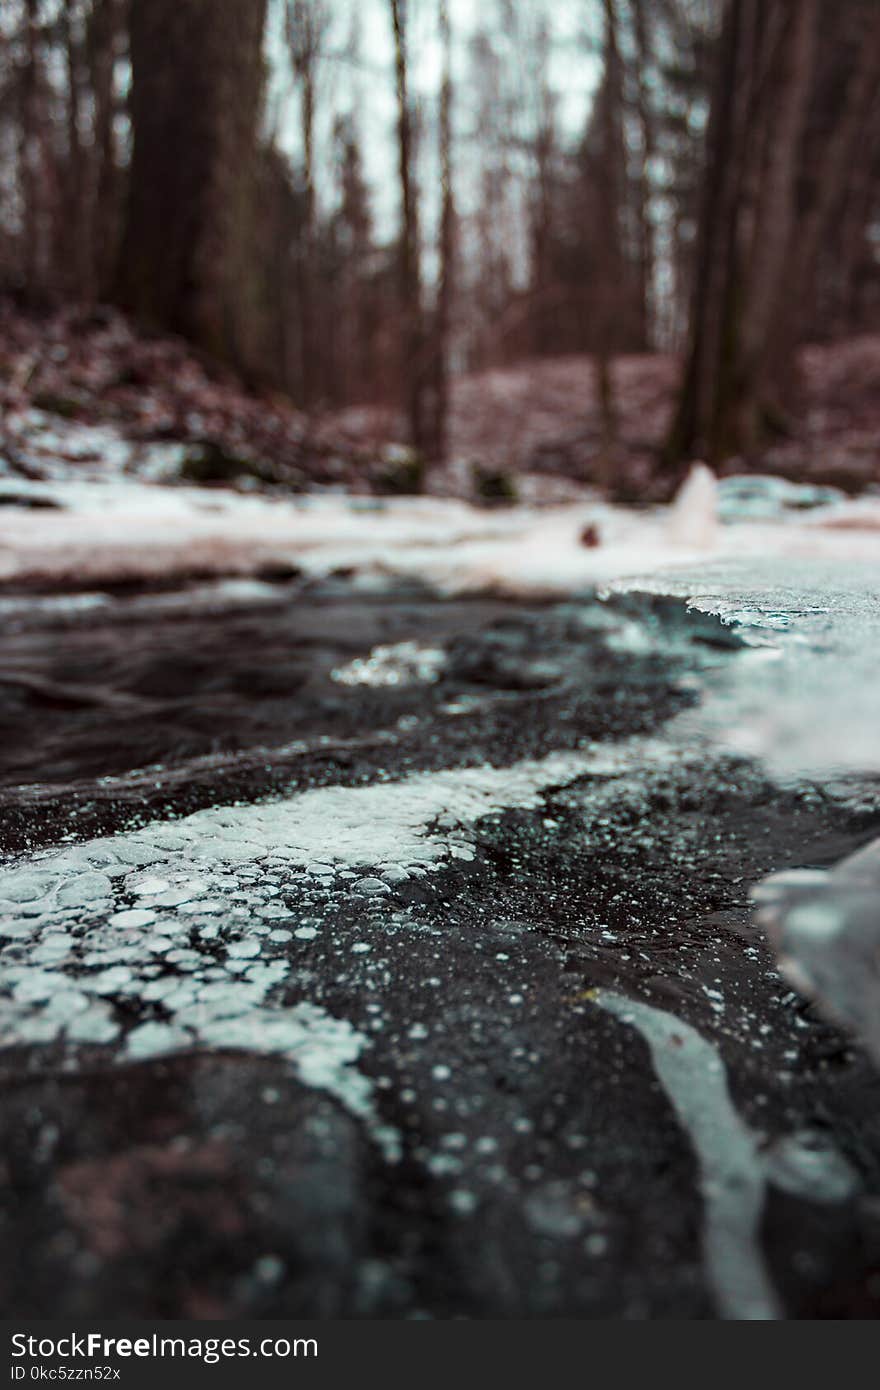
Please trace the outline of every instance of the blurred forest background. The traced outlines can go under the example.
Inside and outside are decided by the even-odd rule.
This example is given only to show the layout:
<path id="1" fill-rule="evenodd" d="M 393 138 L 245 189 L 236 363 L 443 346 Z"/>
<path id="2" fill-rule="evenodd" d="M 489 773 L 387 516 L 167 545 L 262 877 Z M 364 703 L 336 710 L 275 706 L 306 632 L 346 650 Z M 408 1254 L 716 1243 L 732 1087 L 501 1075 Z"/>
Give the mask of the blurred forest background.
<path id="1" fill-rule="evenodd" d="M 398 440 L 396 491 L 424 487 L 425 470 L 464 456 L 484 466 L 484 492 L 505 494 L 504 462 L 556 471 L 628 496 L 646 495 L 697 456 L 718 467 L 827 474 L 853 488 L 878 479 L 877 430 L 869 405 L 880 381 L 880 12 L 877 0 L 239 0 L 4 0 L 0 12 L 0 329 L 6 410 L 28 399 L 63 414 L 94 408 L 102 392 L 154 387 L 160 357 L 133 360 L 131 341 L 184 340 L 205 379 L 233 391 L 298 424 L 300 479 L 309 476 L 310 438 L 320 480 L 329 456 L 371 456 L 367 440 Z M 98 379 L 82 355 L 125 340 L 128 356 Z M 185 377 L 169 349 L 167 375 Z"/>

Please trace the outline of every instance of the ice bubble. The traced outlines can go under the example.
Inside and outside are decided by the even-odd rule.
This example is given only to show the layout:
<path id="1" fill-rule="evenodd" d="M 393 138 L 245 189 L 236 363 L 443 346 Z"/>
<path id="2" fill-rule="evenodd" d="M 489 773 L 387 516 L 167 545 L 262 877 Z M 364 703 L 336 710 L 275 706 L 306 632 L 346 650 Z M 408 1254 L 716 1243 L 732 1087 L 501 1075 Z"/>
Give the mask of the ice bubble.
<path id="1" fill-rule="evenodd" d="M 49 999 L 58 988 L 58 977 L 53 973 L 32 969 L 26 971 L 14 986 L 13 993 L 16 999 L 21 1002 L 39 1002 Z"/>
<path id="2" fill-rule="evenodd" d="M 260 948 L 259 943 L 251 940 L 241 940 L 230 943 L 227 949 L 228 956 L 241 959 L 250 958 L 259 954 Z"/>
<path id="3" fill-rule="evenodd" d="M 155 876 L 147 875 L 143 876 L 133 875 L 126 879 L 125 888 L 135 896 L 153 896 L 164 892 L 170 889 L 170 885 L 167 880 Z"/>
<path id="4" fill-rule="evenodd" d="M 125 988 L 130 982 L 132 978 L 131 970 L 123 966 L 113 966 L 102 971 L 85 982 L 88 988 L 96 994 L 114 994 Z"/>
<path id="5" fill-rule="evenodd" d="M 77 1015 L 84 1012 L 90 1006 L 87 996 L 80 991 L 71 989 L 61 989 L 52 995 L 45 1005 L 45 1014 L 63 1024 L 71 1020 Z"/>
<path id="6" fill-rule="evenodd" d="M 84 873 L 63 883 L 57 891 L 56 899 L 59 904 L 65 906 L 87 906 L 105 899 L 112 891 L 112 881 L 103 873 Z"/>
<path id="7" fill-rule="evenodd" d="M 127 928 L 135 928 L 153 924 L 156 919 L 156 913 L 151 909 L 126 909 L 113 914 L 108 920 L 110 925 Z"/>
<path id="8" fill-rule="evenodd" d="M 182 1029 L 163 1022 L 147 1022 L 137 1027 L 127 1036 L 125 1054 L 132 1059 L 144 1059 L 184 1048 L 191 1043 L 191 1035 Z"/>
<path id="9" fill-rule="evenodd" d="M 0 898 L 15 903 L 27 903 L 43 899 L 55 886 L 59 878 L 55 873 L 39 871 L 20 871 L 0 875 Z"/>
<path id="10" fill-rule="evenodd" d="M 119 1026 L 113 1019 L 108 1011 L 101 1005 L 92 1005 L 87 1012 L 78 1014 L 66 1027 L 66 1036 L 71 1041 L 97 1045 L 106 1044 L 113 1041 L 119 1033 Z"/>
<path id="11" fill-rule="evenodd" d="M 379 894 L 384 894 L 389 892 L 388 885 L 380 879 L 372 877 L 365 877 L 357 880 L 355 887 L 356 891 L 367 896 Z"/>

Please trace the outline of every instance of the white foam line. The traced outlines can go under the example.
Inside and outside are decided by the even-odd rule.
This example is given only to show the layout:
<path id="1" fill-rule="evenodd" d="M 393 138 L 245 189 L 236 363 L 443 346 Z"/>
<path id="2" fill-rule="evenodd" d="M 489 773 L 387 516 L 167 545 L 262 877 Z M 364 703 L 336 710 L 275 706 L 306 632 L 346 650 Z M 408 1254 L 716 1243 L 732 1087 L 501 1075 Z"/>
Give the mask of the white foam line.
<path id="1" fill-rule="evenodd" d="M 649 1047 L 654 1068 L 697 1155 L 705 1211 L 703 1241 L 707 1271 L 722 1317 L 739 1320 L 771 1320 L 784 1316 L 759 1251 L 758 1228 L 763 1207 L 766 1181 L 756 1137 L 743 1121 L 731 1101 L 722 1060 L 715 1047 L 681 1019 L 639 1002 L 600 989 L 590 997 L 601 1007 L 637 1030 Z"/>
<path id="2" fill-rule="evenodd" d="M 74 848 L 65 847 L 35 855 L 27 866 L 60 877 L 117 861 L 143 868 L 177 854 L 187 861 L 231 865 L 258 860 L 269 852 L 301 866 L 315 860 L 357 867 L 394 865 L 404 861 L 437 868 L 450 856 L 469 859 L 473 853 L 456 839 L 455 827 L 475 824 L 482 817 L 512 809 L 534 809 L 548 789 L 588 774 L 612 778 L 674 759 L 675 751 L 659 740 L 636 737 L 613 745 L 558 752 L 500 767 L 488 765 L 417 774 L 392 782 L 378 782 L 361 787 L 331 786 L 311 789 L 274 801 L 207 809 L 173 821 L 155 821 L 135 831 L 118 833 Z M 25 861 L 0 872 L 0 904 L 24 869 Z M 443 827 L 431 825 L 439 817 L 445 818 Z"/>

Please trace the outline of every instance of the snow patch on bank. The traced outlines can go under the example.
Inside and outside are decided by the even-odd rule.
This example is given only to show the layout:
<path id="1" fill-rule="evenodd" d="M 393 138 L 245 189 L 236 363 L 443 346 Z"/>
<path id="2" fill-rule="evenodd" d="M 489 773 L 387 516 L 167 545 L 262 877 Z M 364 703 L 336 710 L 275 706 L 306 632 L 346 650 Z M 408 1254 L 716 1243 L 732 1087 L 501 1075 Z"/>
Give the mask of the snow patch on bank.
<path id="1" fill-rule="evenodd" d="M 441 498 L 360 499 L 338 495 L 306 495 L 292 499 L 154 484 L 130 476 L 61 481 L 39 487 L 58 509 L 0 508 L 0 581 L 82 587 L 125 580 L 149 582 L 181 575 L 252 575 L 265 567 L 286 566 L 318 578 L 338 571 L 418 579 L 448 593 L 490 591 L 513 596 L 563 596 L 625 576 L 677 567 L 705 558 L 778 555 L 877 556 L 880 551 L 880 503 L 830 504 L 805 515 L 718 525 L 717 486 L 710 472 L 701 466 L 695 469 L 672 508 L 633 509 L 594 501 L 546 508 L 520 507 L 492 511 Z"/>

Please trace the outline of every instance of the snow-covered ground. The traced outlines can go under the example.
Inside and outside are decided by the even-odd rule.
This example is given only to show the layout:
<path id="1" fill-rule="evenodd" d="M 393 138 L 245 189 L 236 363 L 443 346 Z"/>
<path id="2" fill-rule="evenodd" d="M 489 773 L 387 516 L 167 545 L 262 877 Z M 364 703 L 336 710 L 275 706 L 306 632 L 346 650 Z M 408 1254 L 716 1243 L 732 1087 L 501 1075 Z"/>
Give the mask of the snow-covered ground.
<path id="1" fill-rule="evenodd" d="M 67 476 L 50 483 L 17 482 L 9 494 L 23 504 L 0 507 L 0 583 L 84 588 L 122 581 L 165 581 L 196 575 L 253 575 L 269 567 L 283 567 L 320 577 L 342 569 L 365 576 L 400 576 L 424 581 L 446 592 L 493 591 L 514 596 L 559 596 L 625 576 L 680 567 L 709 559 L 778 556 L 794 559 L 871 560 L 880 555 L 880 501 L 836 502 L 806 510 L 786 510 L 784 484 L 766 487 L 764 509 L 730 509 L 728 483 L 719 491 L 707 470 L 697 469 L 672 507 L 639 510 L 592 501 L 547 508 L 520 507 L 491 511 L 439 498 L 406 498 L 383 501 L 339 495 L 311 495 L 289 500 L 222 490 L 166 485 L 116 473 L 82 478 Z"/>

